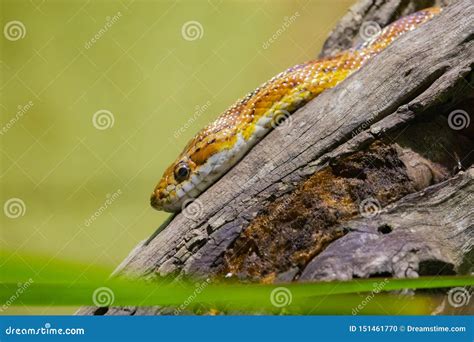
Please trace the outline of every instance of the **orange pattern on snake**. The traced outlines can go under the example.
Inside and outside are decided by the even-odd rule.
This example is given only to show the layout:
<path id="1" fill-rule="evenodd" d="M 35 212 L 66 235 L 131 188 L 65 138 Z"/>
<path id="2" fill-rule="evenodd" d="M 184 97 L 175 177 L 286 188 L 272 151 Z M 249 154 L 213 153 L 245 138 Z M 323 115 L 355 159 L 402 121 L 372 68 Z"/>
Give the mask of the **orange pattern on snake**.
<path id="1" fill-rule="evenodd" d="M 428 8 L 397 20 L 382 30 L 378 35 L 357 47 L 352 48 L 329 57 L 310 61 L 292 67 L 274 77 L 238 101 L 202 130 L 188 143 L 181 154 L 166 170 L 151 196 L 151 205 L 157 209 L 172 212 L 180 211 L 183 203 L 197 197 L 232 167 L 284 117 L 292 113 L 325 90 L 335 86 L 383 50 L 402 34 L 414 29 L 440 12 L 441 8 Z"/>

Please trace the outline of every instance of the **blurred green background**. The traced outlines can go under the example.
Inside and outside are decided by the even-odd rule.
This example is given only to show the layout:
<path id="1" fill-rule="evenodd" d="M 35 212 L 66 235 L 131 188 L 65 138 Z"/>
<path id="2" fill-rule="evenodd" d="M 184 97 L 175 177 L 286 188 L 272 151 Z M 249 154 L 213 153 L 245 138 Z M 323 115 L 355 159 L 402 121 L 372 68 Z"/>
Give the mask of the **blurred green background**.
<path id="1" fill-rule="evenodd" d="M 83 0 L 1 0 L 1 24 L 2 28 L 0 66 L 1 73 L 0 124 L 1 179 L 0 196 L 2 207 L 0 241 L 3 259 L 22 253 L 45 255 L 45 263 L 53 259 L 71 260 L 88 265 L 99 265 L 112 268 L 122 261 L 139 241 L 147 238 L 169 214 L 156 211 L 149 206 L 149 195 L 167 165 L 174 160 L 189 138 L 237 99 L 263 82 L 290 66 L 315 57 L 328 33 L 353 2 L 348 0 L 197 1 Z"/>

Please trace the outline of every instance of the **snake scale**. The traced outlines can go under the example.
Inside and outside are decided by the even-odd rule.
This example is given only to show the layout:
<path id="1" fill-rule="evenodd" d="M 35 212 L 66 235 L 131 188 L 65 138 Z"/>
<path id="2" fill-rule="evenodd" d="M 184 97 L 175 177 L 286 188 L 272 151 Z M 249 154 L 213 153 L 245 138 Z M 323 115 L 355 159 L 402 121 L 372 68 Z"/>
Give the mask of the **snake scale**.
<path id="1" fill-rule="evenodd" d="M 357 46 L 325 58 L 313 60 L 293 66 L 277 75 L 239 100 L 192 138 L 178 157 L 165 171 L 151 196 L 151 205 L 156 209 L 171 212 L 177 212 L 181 210 L 184 203 L 197 197 L 238 162 L 241 158 L 285 117 L 304 105 L 326 89 L 334 87 L 352 73 L 360 69 L 364 64 L 382 51 L 401 35 L 416 28 L 439 13 L 442 9 L 433 7 L 412 14 L 397 20 L 383 29 L 376 36 Z"/>

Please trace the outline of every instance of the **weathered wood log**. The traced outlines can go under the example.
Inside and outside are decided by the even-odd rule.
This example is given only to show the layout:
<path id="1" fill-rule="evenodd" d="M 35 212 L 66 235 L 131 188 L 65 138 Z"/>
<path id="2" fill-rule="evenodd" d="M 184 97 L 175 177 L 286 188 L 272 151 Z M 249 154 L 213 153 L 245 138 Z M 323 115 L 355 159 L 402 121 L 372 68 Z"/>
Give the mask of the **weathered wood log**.
<path id="1" fill-rule="evenodd" d="M 139 277 L 152 281 L 160 276 L 182 273 L 195 276 L 231 276 L 259 281 L 283 281 L 348 279 L 382 274 L 397 277 L 409 277 L 424 274 L 468 272 L 466 258 L 472 258 L 474 189 L 472 169 L 456 175 L 459 170 L 468 169 L 473 163 L 474 137 L 468 125 L 459 131 L 453 114 L 460 114 L 465 121 L 472 121 L 473 78 L 474 52 L 474 4 L 469 0 L 459 0 L 449 5 L 440 15 L 418 29 L 405 35 L 338 86 L 325 92 L 296 113 L 283 125 L 272 132 L 239 163 L 192 204 L 192 209 L 178 215 L 158 234 L 137 246 L 115 272 L 117 276 Z M 160 308 L 82 308 L 78 314 L 160 314 Z M 348 45 L 342 33 L 351 22 L 345 17 L 326 43 L 323 54 L 327 55 Z M 397 7 L 393 3 L 414 4 L 409 1 L 392 1 L 392 6 L 379 5 L 383 24 L 396 18 Z M 374 17 L 378 11 L 370 6 L 358 12 Z M 399 15 L 419 8 L 407 6 Z M 378 2 L 363 0 L 358 7 Z"/>
<path id="2" fill-rule="evenodd" d="M 405 197 L 372 216 L 352 220 L 343 225 L 344 229 L 349 230 L 347 234 L 331 244 L 308 264 L 302 272 L 300 280 L 316 279 L 323 280 L 362 278 L 378 275 L 389 275 L 399 278 L 423 275 L 454 274 L 472 248 L 474 241 L 474 167 L 446 181 Z"/>
<path id="3" fill-rule="evenodd" d="M 396 19 L 425 8 L 436 6 L 445 6 L 452 2 L 451 0 L 391 0 L 387 1 L 383 0 L 360 0 L 351 7 L 348 12 L 339 22 L 332 31 L 326 40 L 319 56 L 324 57 L 349 48 L 355 44 L 360 40 L 360 33 L 364 23 L 375 23 L 381 27 L 385 27 Z"/>

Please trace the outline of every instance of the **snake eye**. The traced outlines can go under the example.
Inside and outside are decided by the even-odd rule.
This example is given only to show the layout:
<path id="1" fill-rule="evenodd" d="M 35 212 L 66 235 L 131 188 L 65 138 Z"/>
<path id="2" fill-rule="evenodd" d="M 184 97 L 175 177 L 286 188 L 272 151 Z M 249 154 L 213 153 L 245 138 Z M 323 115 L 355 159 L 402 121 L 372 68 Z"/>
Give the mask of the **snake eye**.
<path id="1" fill-rule="evenodd" d="M 189 166 L 185 163 L 179 163 L 175 168 L 174 172 L 174 176 L 176 181 L 181 182 L 185 180 L 189 177 L 190 171 L 190 170 Z"/>

